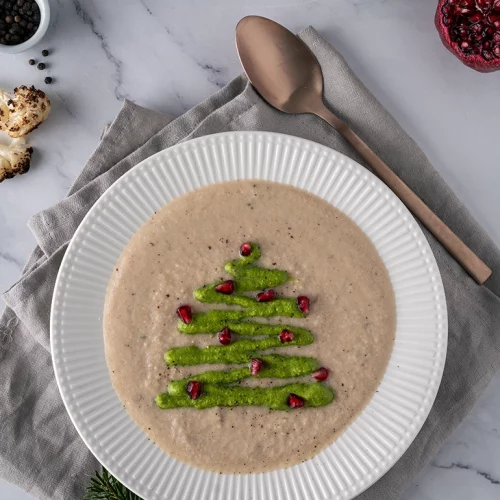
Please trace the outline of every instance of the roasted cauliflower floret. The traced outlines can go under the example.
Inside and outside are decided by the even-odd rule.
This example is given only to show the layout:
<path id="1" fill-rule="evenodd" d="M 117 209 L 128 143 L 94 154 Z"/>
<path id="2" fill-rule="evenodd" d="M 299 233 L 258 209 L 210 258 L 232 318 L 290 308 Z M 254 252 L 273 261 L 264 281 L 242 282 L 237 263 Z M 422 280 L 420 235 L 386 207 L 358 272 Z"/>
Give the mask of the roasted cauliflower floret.
<path id="1" fill-rule="evenodd" d="M 39 126 L 47 117 L 51 107 L 51 103 L 44 92 L 35 88 L 34 86 L 28 87 L 23 85 L 14 89 L 14 95 L 0 89 L 0 130 L 5 130 L 12 138 L 18 138 L 27 134 Z"/>
<path id="2" fill-rule="evenodd" d="M 26 144 L 24 138 L 19 138 L 17 139 L 13 139 L 9 145 L 4 145 L 0 144 L 0 182 L 18 175 L 24 174 L 30 169 L 31 157 L 33 150 L 30 146 Z"/>

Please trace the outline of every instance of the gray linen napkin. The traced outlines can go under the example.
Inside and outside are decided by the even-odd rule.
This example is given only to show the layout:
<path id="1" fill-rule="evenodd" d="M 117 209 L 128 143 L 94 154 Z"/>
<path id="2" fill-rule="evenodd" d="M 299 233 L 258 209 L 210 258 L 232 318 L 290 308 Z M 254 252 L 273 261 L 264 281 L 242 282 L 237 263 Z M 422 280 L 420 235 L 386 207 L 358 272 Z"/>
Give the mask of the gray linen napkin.
<path id="1" fill-rule="evenodd" d="M 99 466 L 74 429 L 60 399 L 52 369 L 49 345 L 49 313 L 55 278 L 68 242 L 88 210 L 111 184 L 140 161 L 161 150 L 184 140 L 228 130 L 260 130 L 281 132 L 309 139 L 336 149 L 362 163 L 359 157 L 338 134 L 315 117 L 286 115 L 269 108 L 241 75 L 212 97 L 174 121 L 126 101 L 112 125 L 106 130 L 98 147 L 64 200 L 31 218 L 29 225 L 38 243 L 19 281 L 3 296 L 8 306 L 0 322 L 0 392 L 2 399 L 0 413 L 0 475 L 43 499 L 60 500 L 81 499 L 89 478 Z M 449 349 L 442 385 L 429 417 L 413 444 L 393 468 L 381 479 L 358 498 L 363 500 L 396 499 L 424 465 L 430 460 L 450 433 L 467 414 L 500 365 L 500 252 L 431 166 L 421 150 L 355 76 L 340 55 L 312 29 L 308 28 L 300 35 L 316 55 L 323 69 L 325 80 L 325 100 L 429 205 L 472 248 L 493 268 L 493 275 L 484 287 L 478 286 L 429 233 L 425 232 L 439 264 L 447 296 L 449 320 Z"/>

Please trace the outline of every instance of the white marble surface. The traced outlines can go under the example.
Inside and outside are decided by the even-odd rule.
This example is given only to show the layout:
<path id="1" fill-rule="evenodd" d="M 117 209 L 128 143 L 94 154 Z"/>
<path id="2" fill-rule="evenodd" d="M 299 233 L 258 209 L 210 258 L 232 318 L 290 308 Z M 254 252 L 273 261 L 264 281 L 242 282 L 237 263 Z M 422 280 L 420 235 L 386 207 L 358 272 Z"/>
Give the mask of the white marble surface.
<path id="1" fill-rule="evenodd" d="M 15 56 L 0 55 L 0 88 L 11 88 L 20 84 L 33 84 L 47 89 L 54 105 L 50 120 L 31 137 L 36 151 L 32 170 L 26 175 L 0 184 L 0 289 L 5 290 L 17 277 L 35 242 L 25 224 L 30 215 L 56 202 L 63 196 L 97 143 L 102 126 L 113 118 L 125 96 L 145 106 L 176 115 L 188 109 L 224 85 L 241 71 L 233 42 L 234 25 L 246 14 L 259 14 L 272 18 L 297 31 L 311 23 L 342 52 L 363 81 L 421 146 L 435 166 L 494 239 L 500 245 L 500 196 L 500 150 L 498 146 L 500 131 L 500 73 L 483 75 L 465 68 L 443 48 L 432 23 L 437 0 L 192 0 L 179 2 L 160 0 L 51 0 L 53 8 L 52 26 L 45 40 L 29 52 Z M 450 437 L 431 464 L 425 468 L 405 495 L 404 500 L 478 499 L 491 500 L 500 498 L 500 374 L 494 380 L 470 416 Z M 0 480 L 0 499 L 25 500 L 33 497 Z M 43 47 L 51 50 L 47 71 L 41 72 L 26 63 L 31 56 L 40 60 Z M 47 73 L 55 78 L 52 86 L 44 86 L 43 78 Z"/>

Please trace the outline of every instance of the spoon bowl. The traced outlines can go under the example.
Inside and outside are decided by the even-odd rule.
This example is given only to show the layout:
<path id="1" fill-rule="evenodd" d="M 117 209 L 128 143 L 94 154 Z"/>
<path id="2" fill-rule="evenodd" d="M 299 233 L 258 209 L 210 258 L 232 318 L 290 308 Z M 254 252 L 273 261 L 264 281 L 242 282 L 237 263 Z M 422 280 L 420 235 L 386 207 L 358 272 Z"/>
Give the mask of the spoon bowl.
<path id="1" fill-rule="evenodd" d="M 491 269 L 468 247 L 456 235 L 370 148 L 350 127 L 331 112 L 323 103 L 323 77 L 321 68 L 316 58 L 303 41 L 287 29 L 275 22 L 260 16 L 247 16 L 239 22 L 236 29 L 236 45 L 242 65 L 250 81 L 261 96 L 272 106 L 286 113 L 297 114 L 310 113 L 316 115 L 328 123 L 344 137 L 379 177 L 421 221 L 478 283 L 482 284 L 491 274 Z"/>
<path id="2" fill-rule="evenodd" d="M 310 105 L 319 99 L 322 104 L 323 84 L 322 71 L 316 58 L 306 45 L 299 40 L 294 34 L 277 23 L 264 17 L 256 16 L 249 16 L 242 19 L 238 24 L 236 30 L 236 43 L 239 56 L 245 71 L 250 81 L 265 100 L 274 107 L 284 112 L 294 114 L 311 113 Z"/>

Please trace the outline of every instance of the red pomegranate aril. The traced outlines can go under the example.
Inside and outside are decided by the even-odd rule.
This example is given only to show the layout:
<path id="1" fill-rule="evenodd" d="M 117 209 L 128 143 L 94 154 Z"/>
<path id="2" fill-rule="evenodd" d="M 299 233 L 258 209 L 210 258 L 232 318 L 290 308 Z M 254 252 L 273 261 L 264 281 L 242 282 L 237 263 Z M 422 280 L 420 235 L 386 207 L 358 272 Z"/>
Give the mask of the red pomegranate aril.
<path id="1" fill-rule="evenodd" d="M 285 329 L 284 330 L 283 329 L 279 335 L 279 338 L 281 343 L 287 343 L 292 341 L 294 337 L 294 335 L 292 331 Z"/>
<path id="2" fill-rule="evenodd" d="M 176 311 L 179 318 L 186 324 L 190 324 L 192 321 L 192 311 L 191 306 L 187 305 L 181 305 Z"/>
<path id="3" fill-rule="evenodd" d="M 259 302 L 268 302 L 273 301 L 275 297 L 275 293 L 274 290 L 270 289 L 263 292 L 258 293 L 256 297 L 256 301 Z"/>
<path id="4" fill-rule="evenodd" d="M 316 380 L 318 381 L 322 381 L 326 380 L 329 376 L 329 372 L 330 373 L 328 369 L 324 367 L 320 367 L 319 369 L 312 373 L 312 377 Z"/>
<path id="5" fill-rule="evenodd" d="M 240 255 L 246 257 L 250 255 L 252 251 L 252 247 L 250 243 L 248 242 L 244 242 L 240 247 Z"/>
<path id="6" fill-rule="evenodd" d="M 302 313 L 307 314 L 309 313 L 309 309 L 310 303 L 309 298 L 306 296 L 300 296 L 298 297 L 297 298 L 297 304 L 299 309 Z"/>
<path id="7" fill-rule="evenodd" d="M 477 6 L 484 11 L 485 10 L 487 10 L 491 8 L 493 1 L 494 0 L 476 0 Z"/>
<path id="8" fill-rule="evenodd" d="M 197 381 L 191 381 L 187 384 L 186 389 L 188 394 L 190 398 L 194 400 L 198 399 L 201 395 L 202 391 L 202 386 L 201 382 Z"/>
<path id="9" fill-rule="evenodd" d="M 232 337 L 231 330 L 230 332 L 229 328 L 225 327 L 219 332 L 218 333 L 218 341 L 223 345 L 228 345 L 231 343 Z"/>
<path id="10" fill-rule="evenodd" d="M 231 295 L 234 291 L 235 287 L 234 281 L 232 280 L 228 280 L 224 282 L 219 284 L 215 287 L 215 290 L 220 293 L 227 295 Z"/>
<path id="11" fill-rule="evenodd" d="M 484 30 L 484 24 L 480 22 L 477 23 L 470 27 L 471 34 L 476 35 L 480 35 L 481 37 Z"/>
<path id="12" fill-rule="evenodd" d="M 493 53 L 494 53 L 496 57 L 500 57 L 500 43 L 499 45 L 495 45 L 493 49 Z"/>
<path id="13" fill-rule="evenodd" d="M 264 361 L 262 359 L 258 358 L 253 358 L 251 359 L 250 368 L 250 372 L 252 376 L 255 376 L 259 374 L 262 369 L 264 365 Z"/>
<path id="14" fill-rule="evenodd" d="M 288 398 L 288 406 L 292 409 L 304 407 L 305 403 L 305 400 L 299 396 L 295 394 L 291 393 Z"/>
<path id="15" fill-rule="evenodd" d="M 500 29 L 500 14 L 491 14 L 488 19 L 489 21 L 497 30 Z"/>
<path id="16" fill-rule="evenodd" d="M 473 13 L 474 11 L 473 9 L 466 7 L 462 7 L 464 8 L 459 8 L 457 9 L 457 13 L 461 14 L 465 16 L 469 16 L 468 15 Z"/>
<path id="17" fill-rule="evenodd" d="M 442 7 L 442 11 L 445 16 L 449 16 L 452 12 L 452 6 L 450 4 L 446 4 Z"/>

